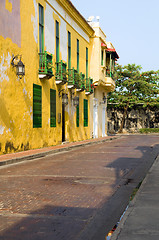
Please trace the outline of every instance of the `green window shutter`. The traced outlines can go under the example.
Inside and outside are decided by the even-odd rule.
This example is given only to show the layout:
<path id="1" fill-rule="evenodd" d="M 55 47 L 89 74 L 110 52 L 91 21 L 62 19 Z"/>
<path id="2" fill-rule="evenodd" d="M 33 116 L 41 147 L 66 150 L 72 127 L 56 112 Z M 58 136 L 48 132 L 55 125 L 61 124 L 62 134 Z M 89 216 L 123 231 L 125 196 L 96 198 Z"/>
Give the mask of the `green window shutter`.
<path id="1" fill-rule="evenodd" d="M 104 52 L 105 51 L 101 50 L 101 64 L 103 67 L 103 64 Z"/>
<path id="2" fill-rule="evenodd" d="M 56 90 L 50 89 L 50 127 L 56 127 Z"/>
<path id="3" fill-rule="evenodd" d="M 59 23 L 60 22 L 56 21 L 56 62 L 59 62 Z"/>
<path id="4" fill-rule="evenodd" d="M 86 46 L 86 78 L 88 78 L 88 48 Z"/>
<path id="5" fill-rule="evenodd" d="M 43 5 L 42 7 L 39 3 L 39 49 L 40 53 L 44 52 L 44 14 Z"/>
<path id="6" fill-rule="evenodd" d="M 71 69 L 71 34 L 68 30 L 68 68 Z"/>
<path id="7" fill-rule="evenodd" d="M 79 105 L 77 105 L 76 108 L 76 126 L 79 127 Z"/>
<path id="8" fill-rule="evenodd" d="M 84 99 L 84 127 L 88 127 L 88 100 Z"/>
<path id="9" fill-rule="evenodd" d="M 79 40 L 77 38 L 77 70 L 79 73 Z"/>
<path id="10" fill-rule="evenodd" d="M 42 87 L 38 85 L 34 84 L 33 85 L 33 128 L 41 128 L 42 126 Z"/>

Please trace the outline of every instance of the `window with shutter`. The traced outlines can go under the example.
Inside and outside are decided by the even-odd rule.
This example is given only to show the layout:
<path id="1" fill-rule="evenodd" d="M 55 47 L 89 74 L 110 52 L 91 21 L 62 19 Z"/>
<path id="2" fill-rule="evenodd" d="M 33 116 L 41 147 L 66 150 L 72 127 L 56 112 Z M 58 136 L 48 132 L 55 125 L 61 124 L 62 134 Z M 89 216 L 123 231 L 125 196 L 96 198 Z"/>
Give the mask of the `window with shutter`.
<path id="1" fill-rule="evenodd" d="M 77 70 L 79 74 L 79 40 L 77 38 Z"/>
<path id="2" fill-rule="evenodd" d="M 88 127 L 88 100 L 84 99 L 84 127 Z"/>
<path id="3" fill-rule="evenodd" d="M 68 68 L 71 69 L 71 34 L 68 30 Z"/>
<path id="4" fill-rule="evenodd" d="M 41 128 L 42 126 L 42 87 L 38 85 L 34 84 L 33 85 L 33 128 Z"/>
<path id="5" fill-rule="evenodd" d="M 44 51 L 44 13 L 43 6 L 39 4 L 39 49 L 40 53 L 43 53 Z"/>
<path id="6" fill-rule="evenodd" d="M 86 46 L 86 80 L 88 77 L 88 48 Z"/>
<path id="7" fill-rule="evenodd" d="M 56 127 L 56 90 L 50 89 L 50 127 Z"/>
<path id="8" fill-rule="evenodd" d="M 56 62 L 59 62 L 59 49 L 60 51 L 59 44 L 59 23 L 60 22 L 56 21 Z"/>
<path id="9" fill-rule="evenodd" d="M 79 105 L 77 105 L 76 108 L 76 126 L 79 127 Z"/>

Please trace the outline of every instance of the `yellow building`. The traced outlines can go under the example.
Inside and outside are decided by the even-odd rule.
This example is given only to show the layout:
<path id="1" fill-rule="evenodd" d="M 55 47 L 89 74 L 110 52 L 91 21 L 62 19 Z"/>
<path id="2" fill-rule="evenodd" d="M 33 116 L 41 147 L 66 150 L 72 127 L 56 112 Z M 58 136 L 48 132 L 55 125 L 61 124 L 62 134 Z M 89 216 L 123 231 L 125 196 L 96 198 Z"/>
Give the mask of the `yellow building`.
<path id="1" fill-rule="evenodd" d="M 94 34 L 91 38 L 91 44 L 90 42 L 91 47 L 90 70 L 90 74 L 93 78 L 93 83 L 95 88 L 94 90 L 94 94 L 93 103 L 91 107 L 91 112 L 93 112 L 93 119 L 92 130 L 93 134 L 92 134 L 94 138 L 103 137 L 107 135 L 107 94 L 110 92 L 115 90 L 115 82 L 113 78 L 113 77 L 115 62 L 119 57 L 114 47 L 111 42 L 106 42 L 106 36 L 105 34 L 100 27 L 99 22 L 100 21 L 92 21 L 94 17 L 89 17 L 88 21 L 90 25 L 94 30 Z"/>
<path id="2" fill-rule="evenodd" d="M 2 0 L 0 10 L 0 154 L 5 153 L 49 146 L 59 144 L 65 141 L 77 141 L 91 138 L 92 129 L 93 113 L 89 110 L 93 102 L 93 87 L 90 69 L 91 47 L 90 40 L 94 34 L 94 30 L 75 8 L 69 0 L 15 0 L 17 1 Z"/>

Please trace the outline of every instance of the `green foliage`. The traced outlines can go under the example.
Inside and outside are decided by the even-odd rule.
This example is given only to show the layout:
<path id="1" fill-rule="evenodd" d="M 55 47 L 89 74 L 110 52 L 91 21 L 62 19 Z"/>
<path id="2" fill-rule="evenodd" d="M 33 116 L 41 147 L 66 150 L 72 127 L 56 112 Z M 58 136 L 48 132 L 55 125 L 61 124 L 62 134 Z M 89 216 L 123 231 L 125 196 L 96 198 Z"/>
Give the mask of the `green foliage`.
<path id="1" fill-rule="evenodd" d="M 142 128 L 144 129 L 139 129 L 139 132 L 142 133 L 159 133 L 159 128 Z"/>
<path id="2" fill-rule="evenodd" d="M 148 105 L 152 106 L 157 105 L 159 106 L 159 96 L 158 98 L 159 90 L 158 84 L 159 82 L 159 71 L 156 72 L 154 71 L 141 72 L 141 66 L 133 64 L 129 64 L 123 67 L 123 66 L 117 64 L 115 68 L 115 70 L 116 90 L 108 95 L 108 102 L 113 104 L 115 103 L 117 108 L 118 107 L 123 107 L 127 105 L 129 105 L 129 109 L 130 108 L 137 104 L 142 104 L 143 106 L 144 107 Z"/>

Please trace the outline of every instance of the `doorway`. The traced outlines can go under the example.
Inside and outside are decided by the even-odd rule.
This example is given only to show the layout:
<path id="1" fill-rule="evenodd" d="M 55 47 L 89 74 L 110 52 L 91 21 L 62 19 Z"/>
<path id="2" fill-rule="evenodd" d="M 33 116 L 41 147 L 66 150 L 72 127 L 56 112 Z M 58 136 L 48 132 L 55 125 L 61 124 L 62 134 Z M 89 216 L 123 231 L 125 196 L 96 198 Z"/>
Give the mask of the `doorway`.
<path id="1" fill-rule="evenodd" d="M 65 104 L 62 103 L 62 142 L 65 142 Z"/>
<path id="2" fill-rule="evenodd" d="M 105 131 L 105 113 L 106 115 L 105 107 L 103 107 L 102 112 L 102 137 L 106 136 Z"/>
<path id="3" fill-rule="evenodd" d="M 98 109 L 97 104 L 94 104 L 93 115 L 93 138 L 98 138 Z"/>

